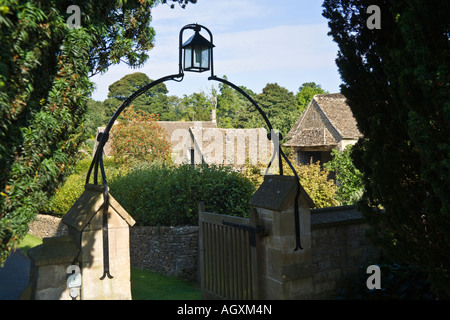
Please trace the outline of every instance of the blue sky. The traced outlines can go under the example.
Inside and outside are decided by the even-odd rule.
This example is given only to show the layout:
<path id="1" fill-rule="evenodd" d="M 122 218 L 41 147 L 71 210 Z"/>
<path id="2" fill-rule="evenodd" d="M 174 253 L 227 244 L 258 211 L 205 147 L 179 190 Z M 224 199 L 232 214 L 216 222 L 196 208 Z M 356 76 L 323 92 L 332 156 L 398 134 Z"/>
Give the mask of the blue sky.
<path id="1" fill-rule="evenodd" d="M 93 99 L 103 101 L 107 96 L 109 85 L 132 72 L 144 72 L 153 80 L 167 75 L 178 73 L 178 39 L 180 29 L 187 24 L 198 23 L 210 29 L 214 38 L 214 74 L 220 77 L 226 75 L 229 81 L 240 86 L 245 86 L 259 94 L 267 83 L 277 83 L 295 94 L 303 82 L 315 82 L 330 92 L 339 92 L 340 78 L 335 63 L 338 47 L 327 34 L 328 30 L 327 21 L 322 15 L 321 0 L 198 0 L 196 5 L 189 4 L 184 10 L 177 5 L 173 10 L 166 5 L 159 5 L 152 9 L 152 25 L 156 30 L 155 47 L 150 51 L 148 60 L 142 68 L 133 69 L 124 64 L 113 66 L 104 74 L 90 78 L 96 85 L 96 89 L 92 96 Z M 201 91 L 208 93 L 212 86 L 218 87 L 217 81 L 208 81 L 209 72 L 199 73 L 185 72 L 184 80 L 180 83 L 171 81 L 165 83 L 171 95 L 182 96 Z M 190 35 L 189 29 L 184 34 L 185 41 Z"/>

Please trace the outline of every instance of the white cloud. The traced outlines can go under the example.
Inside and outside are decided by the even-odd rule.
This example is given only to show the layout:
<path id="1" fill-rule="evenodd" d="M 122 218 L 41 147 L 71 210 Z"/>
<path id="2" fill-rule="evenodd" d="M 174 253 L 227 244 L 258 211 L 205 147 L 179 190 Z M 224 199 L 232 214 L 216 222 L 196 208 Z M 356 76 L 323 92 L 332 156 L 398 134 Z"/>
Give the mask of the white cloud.
<path id="1" fill-rule="evenodd" d="M 335 54 L 335 48 L 331 42 L 326 36 L 326 25 L 323 24 L 319 25 L 280 26 L 268 29 L 240 32 L 225 34 L 218 34 L 215 39 L 216 48 L 215 51 L 215 64 L 221 67 L 228 72 L 270 71 L 284 69 L 288 70 L 301 68 L 307 70 L 334 65 L 333 57 Z"/>
<path id="2" fill-rule="evenodd" d="M 266 84 L 275 82 L 295 92 L 302 83 L 312 81 L 321 84 L 323 88 L 334 92 L 338 90 L 340 81 L 335 62 L 337 47 L 327 35 L 328 29 L 326 20 L 320 16 L 320 4 L 302 0 L 283 2 L 268 0 L 253 1 L 249 0 L 200 0 L 194 5 L 189 4 L 185 9 L 178 8 L 173 10 L 165 5 L 160 5 L 152 10 L 153 19 L 152 24 L 156 31 L 155 46 L 149 54 L 149 59 L 141 69 L 131 69 L 124 65 L 113 66 L 105 75 L 94 77 L 97 87 L 94 98 L 100 100 L 106 98 L 108 86 L 125 75 L 137 71 L 146 73 L 150 78 L 155 79 L 178 72 L 178 53 L 179 31 L 185 24 L 198 23 L 209 28 L 214 35 L 214 73 L 219 76 L 226 75 L 230 81 L 243 81 L 237 85 L 244 85 L 259 93 Z M 187 74 L 181 84 L 166 83 L 171 94 L 182 95 L 205 89 L 212 85 L 207 80 L 208 74 Z M 189 29 L 184 35 L 184 39 L 190 36 Z"/>

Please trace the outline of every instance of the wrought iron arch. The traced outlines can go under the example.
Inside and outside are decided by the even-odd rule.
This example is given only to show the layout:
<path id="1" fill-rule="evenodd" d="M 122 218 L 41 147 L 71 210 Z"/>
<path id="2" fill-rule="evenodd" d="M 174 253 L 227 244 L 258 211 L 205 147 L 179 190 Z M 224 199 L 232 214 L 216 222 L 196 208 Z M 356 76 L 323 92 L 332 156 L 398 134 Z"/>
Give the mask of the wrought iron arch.
<path id="1" fill-rule="evenodd" d="M 88 184 L 90 180 L 93 171 L 93 183 L 98 185 L 99 169 L 102 179 L 105 208 L 109 206 L 109 197 L 106 174 L 104 169 L 103 158 L 103 150 L 105 145 L 109 138 L 110 131 L 114 123 L 123 110 L 127 107 L 138 97 L 151 88 L 161 83 L 171 80 L 178 82 L 182 81 L 184 77 L 182 66 L 182 55 L 181 51 L 182 41 L 182 35 L 185 29 L 195 29 L 202 28 L 208 32 L 212 43 L 212 33 L 206 27 L 196 24 L 189 24 L 181 29 L 179 39 L 180 44 L 179 49 L 179 74 L 169 75 L 155 80 L 139 89 L 129 96 L 115 112 L 109 121 L 103 133 L 96 138 L 99 142 L 92 161 L 88 170 L 85 183 Z M 281 148 L 281 144 L 278 144 L 279 175 L 283 175 L 282 162 L 282 158 L 286 161 L 296 178 L 297 184 L 297 191 L 295 197 L 294 210 L 295 220 L 296 246 L 294 250 L 302 249 L 300 239 L 300 227 L 298 201 L 301 193 L 301 188 L 298 175 L 295 169 Z M 274 130 L 266 114 L 256 102 L 243 90 L 231 82 L 227 80 L 218 77 L 213 74 L 213 68 L 212 49 L 211 52 L 211 75 L 208 80 L 218 81 L 230 86 L 244 96 L 256 109 L 263 118 L 267 125 L 269 131 L 268 136 L 269 140 L 273 139 Z M 278 142 L 282 139 L 281 135 L 278 135 Z M 268 165 L 267 169 L 271 166 L 273 158 Z"/>

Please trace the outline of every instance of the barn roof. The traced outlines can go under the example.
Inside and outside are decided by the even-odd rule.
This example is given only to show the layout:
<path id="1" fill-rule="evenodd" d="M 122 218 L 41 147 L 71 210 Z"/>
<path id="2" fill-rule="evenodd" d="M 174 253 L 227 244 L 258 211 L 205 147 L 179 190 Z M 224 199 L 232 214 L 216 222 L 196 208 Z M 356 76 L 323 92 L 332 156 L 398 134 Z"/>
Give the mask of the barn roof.
<path id="1" fill-rule="evenodd" d="M 339 140 L 346 139 L 357 139 L 362 136 L 358 129 L 356 121 L 349 106 L 346 102 L 346 98 L 340 93 L 328 94 L 315 95 L 309 104 L 307 108 L 302 114 L 288 134 L 287 141 L 284 145 L 287 146 L 314 145 L 334 145 L 339 143 L 330 131 L 338 134 Z M 305 117 L 310 108 L 318 108 L 321 112 L 330 126 L 328 127 L 324 125 L 316 128 L 306 128 Z"/>

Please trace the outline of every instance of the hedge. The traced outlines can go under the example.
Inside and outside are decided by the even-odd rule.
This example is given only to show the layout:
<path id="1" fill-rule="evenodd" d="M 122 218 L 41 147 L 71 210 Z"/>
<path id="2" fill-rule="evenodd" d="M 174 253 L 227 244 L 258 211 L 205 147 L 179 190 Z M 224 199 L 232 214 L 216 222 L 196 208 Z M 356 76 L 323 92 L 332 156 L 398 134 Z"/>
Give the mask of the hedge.
<path id="1" fill-rule="evenodd" d="M 198 201 L 204 201 L 206 210 L 215 213 L 247 217 L 251 209 L 248 203 L 255 190 L 253 184 L 241 174 L 226 167 L 203 165 L 194 168 L 189 165 L 176 166 L 153 165 L 142 169 L 138 169 L 127 174 L 117 176 L 110 182 L 110 192 L 114 197 L 136 221 L 138 225 L 164 225 L 168 226 L 183 225 L 196 225 L 198 220 Z"/>
<path id="2" fill-rule="evenodd" d="M 249 179 L 227 167 L 201 165 L 194 168 L 189 165 L 178 166 L 158 164 L 154 164 L 130 170 L 118 167 L 112 159 L 105 159 L 105 168 L 111 194 L 136 221 L 138 225 L 160 225 L 169 226 L 190 224 L 196 226 L 198 218 L 198 201 L 205 201 L 206 210 L 210 212 L 247 217 L 251 209 L 248 203 L 256 188 Z M 78 163 L 74 172 L 51 199 L 45 209 L 41 212 L 61 217 L 67 212 L 76 200 L 83 193 L 86 175 L 91 159 L 84 159 Z"/>

